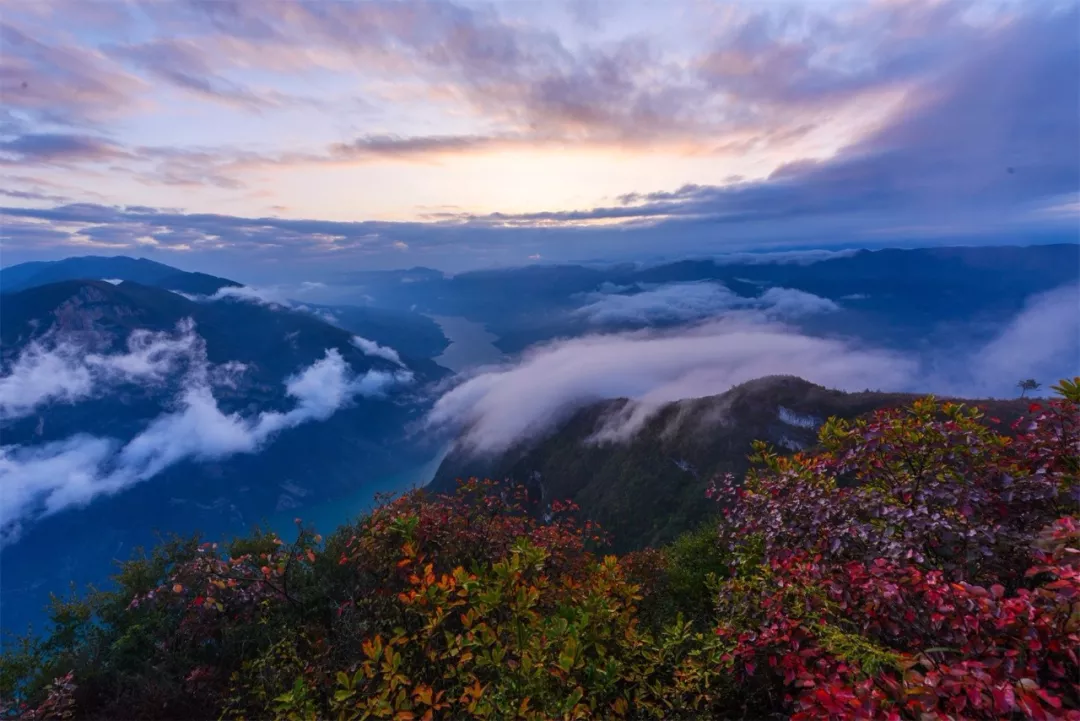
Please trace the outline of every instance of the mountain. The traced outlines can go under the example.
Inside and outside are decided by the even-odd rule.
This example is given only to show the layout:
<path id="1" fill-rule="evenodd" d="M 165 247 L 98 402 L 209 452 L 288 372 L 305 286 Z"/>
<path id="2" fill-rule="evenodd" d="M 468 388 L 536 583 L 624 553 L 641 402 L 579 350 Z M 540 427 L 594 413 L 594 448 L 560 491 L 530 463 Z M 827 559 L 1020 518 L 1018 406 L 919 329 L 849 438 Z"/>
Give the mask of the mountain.
<path id="1" fill-rule="evenodd" d="M 747 382 L 719 395 L 670 403 L 660 407 L 642 428 L 627 441 L 595 442 L 589 439 L 599 428 L 628 408 L 630 401 L 623 399 L 600 402 L 580 410 L 547 437 L 530 441 L 496 457 L 477 457 L 459 447 L 446 456 L 429 487 L 437 492 L 454 489 L 458 478 L 478 477 L 507 478 L 524 484 L 544 501 L 571 499 L 581 507 L 583 516 L 593 519 L 613 535 L 615 549 L 628 550 L 664 543 L 707 519 L 713 505 L 704 500 L 709 481 L 720 473 L 745 474 L 753 440 L 765 440 L 784 453 L 811 448 L 816 442 L 818 428 L 829 416 L 851 419 L 878 409 L 900 406 L 911 401 L 915 395 L 870 392 L 850 393 L 827 389 L 795 377 L 775 376 Z M 1027 410 L 1027 401 L 977 401 L 1005 424 Z"/>
<path id="2" fill-rule="evenodd" d="M 1065 244 L 865 250 L 830 254 L 743 254 L 648 265 L 621 264 L 598 267 L 575 265 L 548 265 L 465 272 L 450 276 L 426 269 L 342 274 L 341 282 L 355 287 L 356 294 L 382 306 L 443 316 L 461 316 L 480 323 L 499 338 L 495 343 L 504 353 L 516 353 L 536 343 L 603 330 L 625 330 L 686 321 L 686 317 L 600 319 L 582 314 L 582 307 L 605 296 L 630 297 L 660 288 L 689 284 L 722 284 L 747 303 L 775 288 L 802 291 L 834 303 L 834 312 L 805 315 L 794 321 L 810 333 L 854 337 L 883 347 L 933 349 L 946 353 L 957 345 L 988 341 L 1023 308 L 1031 296 L 1080 280 L 1080 244 Z"/>
<path id="3" fill-rule="evenodd" d="M 426 411 L 429 401 L 424 388 L 449 374 L 427 357 L 415 357 L 387 342 L 397 337 L 391 324 L 375 312 L 352 321 L 371 343 L 356 343 L 354 334 L 309 311 L 235 298 L 195 300 L 162 287 L 129 281 L 63 280 L 4 294 L 0 307 L 0 481 L 6 486 L 2 547 L 4 627 L 19 628 L 38 618 L 50 592 L 62 592 L 69 583 L 100 583 L 108 576 L 114 559 L 127 558 L 136 546 L 152 544 L 159 533 L 201 532 L 213 537 L 243 533 L 262 521 L 287 527 L 293 515 L 335 524 L 364 508 L 374 494 L 425 480 L 416 474 L 440 451 L 436 443 L 411 437 L 407 431 Z M 408 326 L 405 314 L 391 310 L 400 328 Z"/>
<path id="4" fill-rule="evenodd" d="M 44 261 L 23 263 L 0 270 L 0 292 L 10 293 L 60 281 L 81 279 L 131 281 L 138 283 L 191 294 L 211 295 L 222 288 L 241 286 L 238 282 L 201 273 L 182 271 L 170 266 L 143 258 L 132 258 L 124 256 L 86 256 L 68 258 L 57 261 Z"/>
<path id="5" fill-rule="evenodd" d="M 450 343 L 437 322 L 426 316 L 414 312 L 373 306 L 335 305 L 318 305 L 306 302 L 305 306 L 318 313 L 329 322 L 381 344 L 390 346 L 402 353 L 417 358 L 434 358 L 441 354 Z"/>

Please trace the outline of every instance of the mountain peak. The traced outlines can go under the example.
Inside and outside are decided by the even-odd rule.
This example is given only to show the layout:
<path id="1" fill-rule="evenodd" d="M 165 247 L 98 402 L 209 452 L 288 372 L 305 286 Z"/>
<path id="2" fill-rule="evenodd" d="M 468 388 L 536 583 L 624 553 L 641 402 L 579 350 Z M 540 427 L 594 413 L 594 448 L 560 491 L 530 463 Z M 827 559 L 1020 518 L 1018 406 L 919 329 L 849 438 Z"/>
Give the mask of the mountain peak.
<path id="1" fill-rule="evenodd" d="M 23 263 L 0 270 L 0 291 L 10 293 L 61 281 L 81 279 L 130 281 L 177 291 L 209 295 L 224 287 L 239 286 L 235 281 L 202 273 L 185 271 L 147 258 L 123 256 L 79 256 L 56 261 Z"/>

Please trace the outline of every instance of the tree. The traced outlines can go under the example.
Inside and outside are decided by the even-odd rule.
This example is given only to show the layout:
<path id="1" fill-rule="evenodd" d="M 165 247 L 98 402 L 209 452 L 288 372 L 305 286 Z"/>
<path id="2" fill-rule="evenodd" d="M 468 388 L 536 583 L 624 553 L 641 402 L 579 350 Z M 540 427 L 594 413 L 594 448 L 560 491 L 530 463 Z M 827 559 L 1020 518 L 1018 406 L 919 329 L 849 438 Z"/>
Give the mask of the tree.
<path id="1" fill-rule="evenodd" d="M 1021 398 L 1025 397 L 1026 392 L 1030 391 L 1034 391 L 1040 388 L 1042 385 L 1033 379 L 1020 380 L 1017 385 L 1021 390 Z"/>

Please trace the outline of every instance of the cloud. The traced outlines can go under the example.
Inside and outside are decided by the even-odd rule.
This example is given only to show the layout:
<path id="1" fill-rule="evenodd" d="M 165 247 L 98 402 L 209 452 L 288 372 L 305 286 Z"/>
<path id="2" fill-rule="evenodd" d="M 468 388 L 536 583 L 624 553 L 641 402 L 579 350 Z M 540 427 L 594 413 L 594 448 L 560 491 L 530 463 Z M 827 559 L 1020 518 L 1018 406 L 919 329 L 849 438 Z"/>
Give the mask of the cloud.
<path id="1" fill-rule="evenodd" d="M 0 446 L 0 477 L 3 481 L 4 504 L 0 504 L 0 547 L 16 542 L 26 524 L 32 521 L 33 506 L 37 498 L 47 497 L 65 488 L 82 489 L 93 487 L 98 481 L 99 468 L 115 453 L 117 443 L 113 440 L 78 434 L 67 439 L 32 447 Z"/>
<path id="2" fill-rule="evenodd" d="M 47 201 L 61 203 L 69 202 L 68 198 L 64 196 L 56 194 L 37 191 L 0 189 L 0 194 L 9 197 L 21 200 L 28 200 Z"/>
<path id="3" fill-rule="evenodd" d="M 807 315 L 830 312 L 839 310 L 839 306 L 832 300 L 799 290 L 779 287 L 768 288 L 757 300 L 768 314 L 786 318 L 795 318 Z"/>
<path id="4" fill-rule="evenodd" d="M 435 136 L 405 137 L 393 135 L 362 136 L 350 142 L 331 145 L 329 149 L 329 156 L 337 159 L 388 158 L 430 157 L 446 154 L 466 153 L 500 148 L 516 143 L 520 145 L 528 145 L 528 138 L 503 138 L 484 136 Z"/>
<path id="5" fill-rule="evenodd" d="M 99 495 L 110 494 L 151 478 L 179 462 L 217 460 L 241 453 L 255 453 L 279 432 L 308 422 L 325 420 L 358 397 L 381 397 L 396 385 L 412 382 L 412 374 L 407 371 L 387 372 L 374 370 L 356 376 L 338 350 L 328 349 L 324 357 L 285 381 L 286 395 L 294 400 L 294 407 L 286 412 L 268 411 L 249 417 L 222 412 L 212 392 L 213 373 L 202 351 L 183 378 L 183 387 L 176 399 L 177 408 L 152 420 L 146 428 L 126 443 L 82 434 L 39 446 L 0 446 L 0 485 L 4 490 L 4 503 L 0 510 L 0 543 L 13 543 L 22 527 L 37 518 L 75 506 L 84 505 Z"/>
<path id="6" fill-rule="evenodd" d="M 86 348 L 70 339 L 53 335 L 35 340 L 28 344 L 13 362 L 5 375 L 0 376 L 0 419 L 12 419 L 30 415 L 43 405 L 55 402 L 70 404 L 98 395 L 114 385 L 125 383 L 159 383 L 183 364 L 189 362 L 203 351 L 193 323 L 186 319 L 177 326 L 175 333 L 157 333 L 144 330 L 134 330 L 127 339 L 126 352 L 109 354 L 88 353 Z"/>
<path id="7" fill-rule="evenodd" d="M 447 391 L 436 403 L 427 418 L 428 427 L 448 429 L 458 434 L 458 443 L 464 449 L 480 455 L 502 452 L 525 440 L 541 438 L 581 407 L 603 399 L 628 398 L 631 402 L 596 428 L 592 442 L 622 442 L 634 435 L 660 406 L 671 401 L 719 394 L 740 383 L 767 375 L 795 375 L 828 387 L 852 391 L 868 389 L 945 395 L 960 398 L 1015 397 L 1018 380 L 1033 377 L 1047 386 L 1061 378 L 1080 375 L 1080 285 L 1070 284 L 1031 297 L 1022 310 L 988 343 L 952 351 L 947 359 L 861 347 L 845 341 L 811 336 L 770 319 L 758 311 L 734 311 L 724 317 L 695 326 L 587 336 L 528 349 L 517 362 L 480 372 Z M 777 289 L 797 308 L 818 306 L 824 299 L 809 300 L 792 295 L 790 289 Z"/>
<path id="8" fill-rule="evenodd" d="M 233 81 L 215 72 L 204 50 L 191 40 L 158 39 L 150 42 L 140 44 L 116 45 L 107 48 L 107 54 L 147 74 L 155 80 L 164 82 L 200 97 L 229 105 L 256 110 L 272 107 L 276 104 L 269 94 L 260 94 Z"/>
<path id="9" fill-rule="evenodd" d="M 0 23 L 0 44 L 4 49 L 0 62 L 0 91 L 8 108 L 28 115 L 38 122 L 68 126 L 83 126 L 128 113 L 138 105 L 137 98 L 148 88 L 142 81 L 106 59 L 93 48 L 57 38 L 55 42 L 39 39 L 9 22 Z"/>
<path id="10" fill-rule="evenodd" d="M 647 324 L 656 322 L 696 320 L 718 314 L 728 310 L 746 306 L 749 299 L 740 297 L 722 284 L 709 282 L 689 282 L 669 284 L 631 294 L 599 293 L 588 295 L 592 302 L 578 309 L 574 313 L 584 316 L 591 322 L 597 324 L 631 322 Z"/>
<path id="11" fill-rule="evenodd" d="M 382 346 L 375 342 L 359 336 L 353 336 L 352 341 L 353 345 L 360 349 L 366 355 L 384 358 L 400 366 L 404 366 L 397 351 L 386 346 Z"/>
<path id="12" fill-rule="evenodd" d="M 137 73 L 170 73 L 199 98 L 260 108 L 270 130 L 241 147 L 232 121 L 220 123 L 230 142 L 114 148 L 132 157 L 110 158 L 110 178 L 126 171 L 155 184 L 234 189 L 262 182 L 270 170 L 316 172 L 328 166 L 430 159 L 506 148 L 678 153 L 679 157 L 761 156 L 762 169 L 785 163 L 769 176 L 623 193 L 616 203 L 485 214 L 451 213 L 433 222 L 340 222 L 165 211 L 63 222 L 61 208 L 31 209 L 42 227 L 3 228 L 6 254 L 29 256 L 92 243 L 136 248 L 139 238 L 194 254 L 281 267 L 282 261 L 400 263 L 399 242 L 424 262 L 455 268 L 518 262 L 534 250 L 551 260 L 628 256 L 663 245 L 675 254 L 769 245 L 927 243 L 972 236 L 1001 238 L 1050 230 L 1074 237 L 1080 165 L 1075 3 L 1002 3 L 992 8 L 948 0 L 829 5 L 689 5 L 673 36 L 646 10 L 613 11 L 604 31 L 584 41 L 502 5 L 425 4 L 423 14 L 406 4 L 368 3 L 153 3 L 107 11 L 139 17 L 139 44 L 110 43 L 107 31 L 72 35 L 55 18 L 84 22 L 80 3 L 57 4 L 71 11 L 5 26 L 0 88 L 15 110 L 0 119 L 13 162 L 86 164 L 88 174 L 79 187 L 97 187 L 94 165 L 121 134 L 102 132 L 101 123 L 126 113 L 169 107 Z M 340 127 L 338 114 L 311 117 L 310 144 L 282 147 L 283 127 L 299 127 L 290 105 L 273 99 L 314 78 L 330 85 L 353 72 L 378 112 Z M 203 207 L 228 208 L 234 201 L 215 193 Z M 9 209 L 2 225 L 28 217 Z M 35 14 L 20 6 L 10 17 Z M 13 186 L 9 193 L 40 193 Z"/>
<path id="13" fill-rule="evenodd" d="M 6 164 L 49 163 L 77 161 L 103 161 L 126 155 L 122 149 L 105 139 L 91 136 L 59 133 L 34 133 L 22 135 L 10 140 L 0 142 L 0 163 Z"/>
<path id="14" fill-rule="evenodd" d="M 284 295 L 281 289 L 276 287 L 258 287 L 246 286 L 232 286 L 222 287 L 209 296 L 194 296 L 198 300 L 213 301 L 230 299 L 250 302 L 262 305 L 291 307 L 292 303 Z"/>
<path id="15" fill-rule="evenodd" d="M 918 364 L 897 354 L 857 348 L 843 342 L 806 336 L 782 325 L 749 321 L 745 318 L 730 318 L 672 332 L 647 331 L 634 333 L 589 336 L 555 343 L 526 352 L 519 363 L 475 375 L 440 397 L 427 419 L 430 426 L 461 430 L 460 444 L 476 453 L 497 453 L 524 439 L 542 436 L 576 409 L 602 399 L 625 397 L 636 400 L 633 410 L 617 427 L 605 430 L 605 438 L 624 437 L 638 428 L 655 408 L 667 401 L 718 394 L 741 382 L 772 374 L 794 374 L 827 386 L 856 390 L 872 387 L 891 389 L 905 387 L 915 376 Z"/>
<path id="16" fill-rule="evenodd" d="M 721 283 L 704 281 L 665 284 L 660 286 L 642 286 L 641 292 L 626 294 L 611 288 L 601 288 L 601 292 L 586 295 L 591 302 L 576 310 L 575 314 L 583 316 L 593 324 L 683 322 L 702 319 L 741 309 L 757 309 L 772 317 L 794 318 L 810 314 L 838 310 L 838 306 L 831 300 L 798 290 L 786 288 L 770 288 L 759 297 L 739 296 Z"/>
<path id="17" fill-rule="evenodd" d="M 1068 284 L 1030 298 L 1024 308 L 996 338 L 976 353 L 967 369 L 976 387 L 981 393 L 1008 396 L 1015 391 L 1016 383 L 1023 379 L 1034 378 L 1048 387 L 1059 379 L 1080 376 L 1080 285 Z"/>
<path id="18" fill-rule="evenodd" d="M 297 285 L 283 286 L 234 286 L 221 288 L 211 295 L 195 295 L 179 293 L 190 300 L 197 302 L 232 301 L 249 302 L 277 309 L 286 309 L 310 314 L 331 325 L 339 326 L 340 320 L 332 311 L 298 302 L 288 297 L 293 294 L 302 295 L 325 289 L 325 284 L 316 282 L 303 282 Z M 381 346 L 364 338 L 356 337 L 351 342 L 367 355 L 381 357 L 404 367 L 395 349 Z"/>

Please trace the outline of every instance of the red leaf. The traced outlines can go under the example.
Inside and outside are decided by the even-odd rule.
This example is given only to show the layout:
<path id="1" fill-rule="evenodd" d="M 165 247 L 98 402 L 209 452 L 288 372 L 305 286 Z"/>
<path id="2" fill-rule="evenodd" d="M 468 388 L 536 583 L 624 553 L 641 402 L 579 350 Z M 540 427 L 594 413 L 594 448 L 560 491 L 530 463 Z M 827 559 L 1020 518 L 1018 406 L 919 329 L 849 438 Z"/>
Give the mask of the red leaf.
<path id="1" fill-rule="evenodd" d="M 1055 709 L 1060 709 L 1062 705 L 1060 698 L 1052 695 L 1044 689 L 1040 689 L 1035 693 L 1044 701 Z"/>

